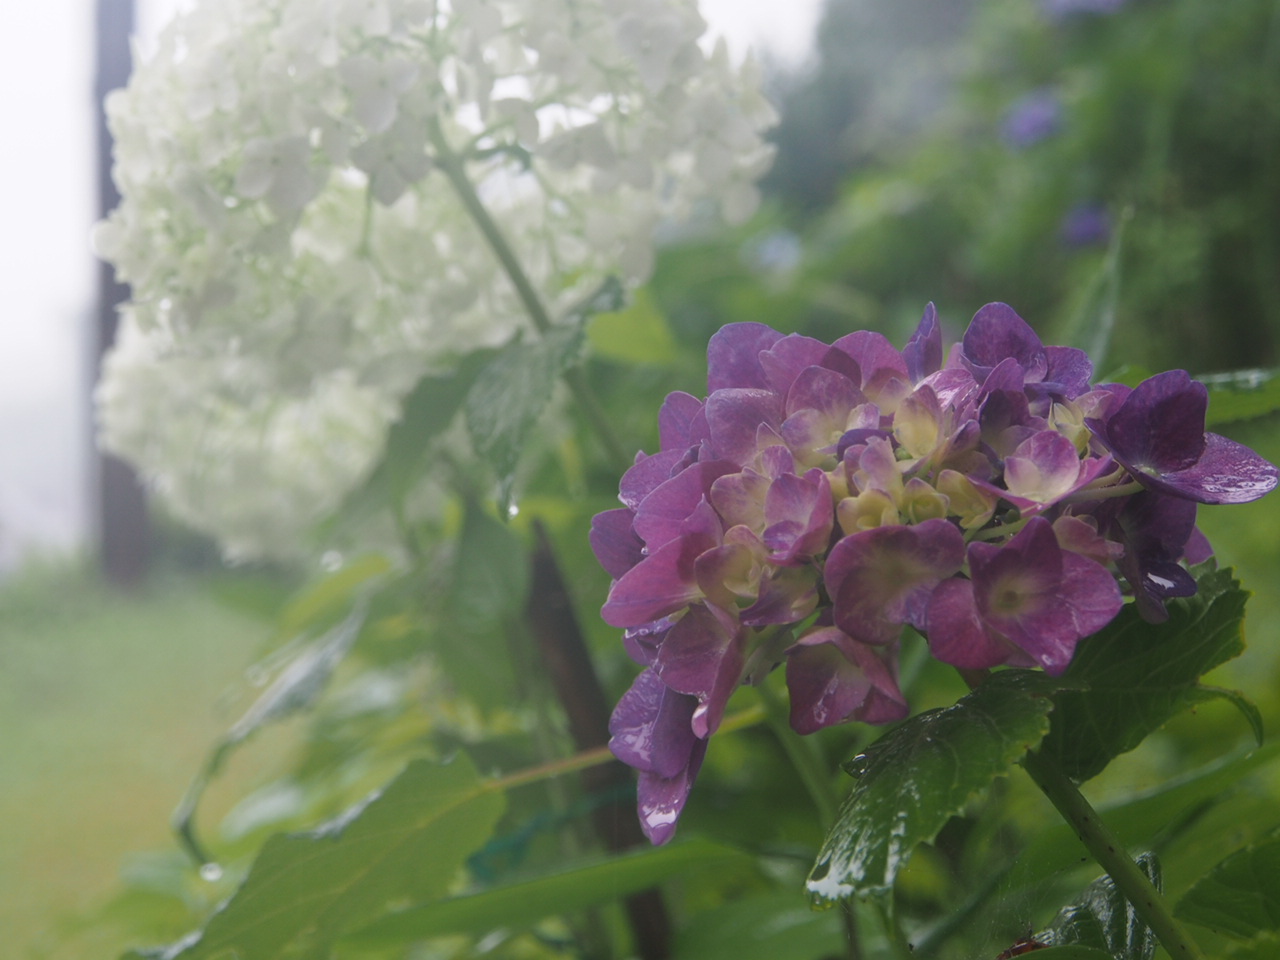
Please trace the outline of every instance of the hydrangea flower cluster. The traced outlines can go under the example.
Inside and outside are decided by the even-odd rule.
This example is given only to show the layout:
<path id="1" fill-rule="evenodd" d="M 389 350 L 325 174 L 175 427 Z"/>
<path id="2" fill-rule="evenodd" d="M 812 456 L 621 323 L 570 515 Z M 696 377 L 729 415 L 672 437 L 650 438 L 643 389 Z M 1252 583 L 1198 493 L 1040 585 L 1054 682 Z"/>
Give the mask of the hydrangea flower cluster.
<path id="1" fill-rule="evenodd" d="M 772 158 L 761 132 L 775 120 L 752 64 L 734 66 L 723 44 L 707 49 L 695 0 L 207 0 L 166 28 L 154 55 L 106 105 L 116 143 L 114 175 L 124 201 L 96 233 L 97 249 L 132 287 L 121 345 L 108 360 L 100 400 L 104 445 L 139 464 L 186 520 L 219 536 L 232 554 L 287 552 L 303 530 L 334 507 L 373 462 L 401 399 L 420 377 L 471 349 L 504 341 L 525 321 L 516 293 L 444 171 L 461 166 L 553 316 L 578 302 L 610 273 L 635 283 L 650 272 L 654 227 L 716 206 L 732 221 L 748 216 L 756 203 L 755 181 Z"/>
<path id="2" fill-rule="evenodd" d="M 831 344 L 752 323 L 727 325 L 708 344 L 708 397 L 671 393 L 659 413 L 661 450 L 639 457 L 621 481 L 621 507 L 594 518 L 591 545 L 614 582 L 601 613 L 644 669 L 613 714 L 611 749 L 638 771 L 640 820 L 653 843 L 669 839 L 731 692 L 785 663 L 792 727 L 803 734 L 849 719 L 881 724 L 905 717 L 908 708 L 897 681 L 898 642 L 905 625 L 923 634 L 934 657 L 960 668 L 1038 667 L 1057 675 L 1069 666 L 1077 642 L 1111 622 L 1129 594 L 1145 618 L 1166 618 L 1165 600 L 1194 593 L 1197 584 L 1181 563 L 1205 560 L 1211 551 L 1195 526 L 1197 504 L 1253 501 L 1277 486 L 1277 469 L 1248 448 L 1205 430 L 1207 389 L 1180 370 L 1157 375 L 1137 386 L 1093 385 L 1090 359 L 1081 350 L 1046 345 L 1007 304 L 982 307 L 945 363 L 940 328 L 932 304 L 902 352 L 877 333 L 855 332 Z"/>

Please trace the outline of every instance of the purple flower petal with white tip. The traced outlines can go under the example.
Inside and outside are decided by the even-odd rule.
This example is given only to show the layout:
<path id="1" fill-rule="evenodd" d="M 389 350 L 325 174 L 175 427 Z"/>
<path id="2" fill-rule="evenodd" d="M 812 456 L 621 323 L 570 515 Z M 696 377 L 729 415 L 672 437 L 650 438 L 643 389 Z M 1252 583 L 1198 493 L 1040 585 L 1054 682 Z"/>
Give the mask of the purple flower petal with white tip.
<path id="1" fill-rule="evenodd" d="M 674 836 L 678 820 L 704 759 L 707 747 L 707 740 L 695 740 L 687 765 L 676 776 L 665 778 L 652 773 L 642 772 L 638 778 L 637 791 L 637 810 L 643 832 L 653 845 L 663 845 Z"/>
<path id="2" fill-rule="evenodd" d="M 890 526 L 864 530 L 841 539 L 830 551 L 824 573 L 827 590 L 833 601 L 835 624 L 856 641 L 885 645 L 898 638 L 903 624 L 921 625 L 932 587 L 959 570 L 964 559 L 964 540 L 958 529 L 947 520 L 932 519 L 914 526 Z"/>
<path id="3" fill-rule="evenodd" d="M 877 724 L 893 722 L 904 718 L 909 710 L 898 685 L 894 665 L 898 651 L 895 645 L 875 647 L 857 643 L 837 628 L 828 626 L 812 629 L 787 651 L 786 679 L 790 697 L 790 724 L 797 733 L 807 734 L 837 723 L 853 720 Z"/>
<path id="4" fill-rule="evenodd" d="M 743 669 L 745 634 L 730 618 L 700 604 L 692 607 L 667 635 L 657 653 L 653 668 L 663 682 L 674 691 L 697 698 L 697 706 L 689 718 L 693 735 L 705 739 L 718 728 L 728 699 L 737 686 Z"/>
<path id="5" fill-rule="evenodd" d="M 1275 466 L 1241 444 L 1204 430 L 1208 399 L 1205 385 L 1191 379 L 1185 371 L 1175 370 L 1153 376 L 1133 389 L 1106 421 L 1090 420 L 1089 425 L 1115 456 L 1143 485 L 1172 496 L 1210 504 L 1241 503 L 1258 499 L 1275 488 L 1280 477 Z"/>

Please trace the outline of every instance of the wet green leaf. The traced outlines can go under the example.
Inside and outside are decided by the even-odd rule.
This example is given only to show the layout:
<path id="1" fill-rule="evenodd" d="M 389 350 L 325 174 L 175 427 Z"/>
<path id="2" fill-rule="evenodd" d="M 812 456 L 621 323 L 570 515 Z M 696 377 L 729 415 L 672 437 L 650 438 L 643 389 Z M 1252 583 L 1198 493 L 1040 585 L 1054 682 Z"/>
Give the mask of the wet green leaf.
<path id="1" fill-rule="evenodd" d="M 460 755 L 447 765 L 415 760 L 387 787 L 329 823 L 307 833 L 273 836 L 263 847 L 240 888 L 208 921 L 202 930 L 162 951 L 138 955 L 172 960 L 198 960 L 235 956 L 239 960 L 272 960 L 284 956 L 323 956 L 337 938 L 404 900 L 420 901 L 443 895 L 468 855 L 487 840 L 505 804 L 501 792 L 480 779 L 470 761 Z"/>
<path id="2" fill-rule="evenodd" d="M 1160 625 L 1145 622 L 1131 603 L 1106 629 L 1080 643 L 1063 680 L 1071 687 L 1058 693 L 1050 731 L 1042 749 L 1054 755 L 1068 776 L 1080 783 L 1100 773 L 1113 758 L 1132 749 L 1180 711 L 1217 694 L 1197 684 L 1202 675 L 1244 651 L 1243 620 L 1246 594 L 1227 570 L 1211 572 L 1200 579 L 1198 595 L 1169 603 L 1169 619 Z"/>
<path id="3" fill-rule="evenodd" d="M 1197 375 L 1196 379 L 1204 383 L 1209 391 L 1209 405 L 1205 424 L 1210 427 L 1249 419 L 1280 411 L 1280 369 L 1250 369 L 1217 374 Z"/>
<path id="4" fill-rule="evenodd" d="M 1152 960 L 1158 940 L 1108 876 L 1104 875 L 1089 886 L 1081 897 L 1061 911 L 1055 919 L 1036 939 L 1056 945 L 1075 945 L 1094 948 L 1117 960 Z M 1160 865 L 1153 854 L 1143 854 L 1137 858 L 1137 865 L 1158 890 L 1163 889 Z"/>
<path id="5" fill-rule="evenodd" d="M 391 568 L 391 560 L 380 554 L 367 554 L 355 558 L 335 571 L 306 586 L 289 601 L 280 615 L 275 633 L 278 640 L 287 641 L 316 628 L 327 629 L 336 619 L 347 611 L 360 590 L 370 581 L 388 572 Z"/>
<path id="6" fill-rule="evenodd" d="M 1262 933 L 1280 933 L 1280 831 L 1264 840 L 1232 853 L 1192 886 L 1178 903 L 1174 912 L 1179 918 L 1231 936 L 1250 939 Z"/>
<path id="7" fill-rule="evenodd" d="M 527 436 L 532 431 L 550 400 L 557 378 L 577 361 L 584 341 L 581 325 L 558 327 L 536 339 L 517 338 L 502 349 L 484 369 L 467 395 L 464 407 L 467 426 L 473 444 L 478 452 L 490 462 L 503 488 L 505 500 Z"/>
<path id="8" fill-rule="evenodd" d="M 932 839 L 951 816 L 961 810 L 970 797 L 1002 775 L 1046 734 L 1055 681 L 1031 671 L 1013 670 L 999 672 L 951 707 L 918 714 L 884 736 L 852 763 L 858 779 L 823 847 L 808 880 L 808 889 L 818 900 L 834 900 L 851 895 L 878 896 L 889 893 L 896 874 L 917 844 Z"/>
<path id="9" fill-rule="evenodd" d="M 751 868 L 752 858 L 737 849 L 704 840 L 696 840 L 659 848 L 642 849 L 604 861 L 576 866 L 547 875 L 469 895 L 439 900 L 395 912 L 354 933 L 347 941 L 360 946 L 389 945 L 451 934 L 481 934 L 497 928 L 517 930 L 528 927 L 545 917 L 569 913 L 602 904 L 650 887 L 671 877 L 702 870 L 744 871 Z"/>

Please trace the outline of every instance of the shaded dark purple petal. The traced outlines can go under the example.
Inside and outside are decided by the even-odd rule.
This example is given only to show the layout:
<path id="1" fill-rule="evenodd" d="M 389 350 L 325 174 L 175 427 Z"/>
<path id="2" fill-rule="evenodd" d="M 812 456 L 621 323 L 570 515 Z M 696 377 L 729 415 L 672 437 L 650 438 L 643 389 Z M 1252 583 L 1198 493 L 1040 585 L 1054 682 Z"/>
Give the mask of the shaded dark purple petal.
<path id="1" fill-rule="evenodd" d="M 635 512 L 624 507 L 599 513 L 593 517 L 589 537 L 590 544 L 600 564 L 612 578 L 618 579 L 643 559 L 642 549 L 643 543 L 631 528 Z"/>
<path id="2" fill-rule="evenodd" d="M 1039 381 L 1043 379 L 1048 363 L 1042 342 L 1033 329 L 1007 304 L 997 302 L 985 305 L 975 315 L 962 339 L 962 355 L 966 364 L 977 379 L 982 380 L 1003 360 L 1014 359 L 1028 381 Z"/>
<path id="3" fill-rule="evenodd" d="M 757 627 L 797 623 L 810 615 L 818 605 L 817 574 L 810 567 L 784 567 L 771 569 L 760 579 L 757 601 L 740 612 L 740 619 L 745 624 Z"/>
<path id="4" fill-rule="evenodd" d="M 861 531 L 841 539 L 829 554 L 824 573 L 828 593 L 834 600 L 835 624 L 854 639 L 865 643 L 886 644 L 897 638 L 903 623 L 922 624 L 930 590 L 941 580 L 957 572 L 964 560 L 964 540 L 958 529 L 946 520 L 932 519 L 914 526 L 888 526 Z"/>
<path id="5" fill-rule="evenodd" d="M 634 662 L 645 667 L 652 666 L 656 653 L 667 633 L 677 620 L 677 616 L 668 616 L 642 626 L 626 629 L 623 634 L 624 649 Z"/>
<path id="6" fill-rule="evenodd" d="M 926 307 L 919 325 L 908 341 L 902 353 L 911 381 L 916 384 L 941 369 L 943 360 L 942 338 L 935 305 L 931 301 Z"/>
<path id="7" fill-rule="evenodd" d="M 1207 392 L 1203 384 L 1191 379 L 1185 371 L 1175 370 L 1153 376 L 1133 389 L 1106 421 L 1090 420 L 1088 425 L 1142 484 L 1170 495 L 1204 503 L 1242 503 L 1258 499 L 1276 487 L 1280 475 L 1274 466 L 1247 447 L 1216 434 L 1204 432 Z"/>
<path id="8" fill-rule="evenodd" d="M 720 389 L 709 396 L 705 408 L 712 448 L 717 457 L 742 465 L 751 461 L 757 452 L 757 434 L 762 425 L 776 431 L 780 428 L 783 418 L 782 399 L 773 392 L 762 389 Z"/>
<path id="9" fill-rule="evenodd" d="M 711 505 L 703 499 L 682 526 L 681 535 L 669 541 L 641 561 L 613 584 L 601 614 L 606 623 L 616 627 L 640 627 L 673 613 L 702 596 L 695 575 L 695 563 L 699 555 L 718 546 L 721 537 L 720 522 Z"/>
<path id="10" fill-rule="evenodd" d="M 638 779 L 637 794 L 637 810 L 643 832 L 654 845 L 662 845 L 674 836 L 678 820 L 703 761 L 707 747 L 707 740 L 695 740 L 687 766 L 675 776 L 666 778 L 650 773 L 641 773 Z"/>
<path id="11" fill-rule="evenodd" d="M 1164 603 L 1170 597 L 1195 595 L 1195 580 L 1179 564 L 1195 531 L 1197 504 L 1193 501 L 1149 491 L 1144 491 L 1125 500 L 1115 523 L 1124 551 L 1117 564 L 1132 590 L 1140 613 L 1149 622 L 1163 622 L 1168 616 Z"/>
<path id="12" fill-rule="evenodd" d="M 908 714 L 908 707 L 898 685 L 893 664 L 897 655 L 896 645 L 878 648 L 856 643 L 836 627 L 820 627 L 809 632 L 787 651 L 786 679 L 790 697 L 790 724 L 797 733 L 807 734 L 837 723 L 853 720 L 879 724 L 900 720 Z"/>
<path id="13" fill-rule="evenodd" d="M 744 662 L 745 633 L 724 615 L 719 615 L 704 605 L 693 606 L 670 631 L 658 651 L 653 667 L 663 682 L 675 691 L 696 697 L 698 705 L 689 718 L 694 736 L 706 738 L 718 728 L 728 699 L 738 685 Z"/>
<path id="14" fill-rule="evenodd" d="M 674 777 L 687 767 L 696 739 L 692 731 L 691 720 L 697 702 L 694 697 L 681 694 L 669 688 L 651 668 L 642 671 L 616 706 L 609 723 L 609 750 L 622 762 L 639 770 L 656 774 L 660 777 Z"/>
<path id="15" fill-rule="evenodd" d="M 723 327 L 712 336 L 708 344 L 708 393 L 729 388 L 748 388 L 765 389 L 768 385 L 759 355 L 774 345 L 783 335 L 764 324 L 746 322 L 729 324 Z"/>
<path id="16" fill-rule="evenodd" d="M 696 441 L 691 437 L 692 425 L 703 407 L 703 402 L 688 393 L 677 391 L 668 394 L 659 412 L 659 428 L 661 449 L 666 450 L 674 449 L 684 451 Z"/>
<path id="17" fill-rule="evenodd" d="M 636 510 L 633 528 L 651 553 L 670 540 L 680 536 L 684 522 L 703 499 L 709 497 L 714 481 L 727 474 L 738 471 L 737 465 L 721 460 L 695 463 L 653 489 L 641 502 Z"/>
<path id="18" fill-rule="evenodd" d="M 1187 469 L 1198 461 L 1205 447 L 1205 418 L 1208 402 L 1207 389 L 1181 369 L 1155 375 L 1135 387 L 1106 421 L 1104 440 L 1126 466 L 1138 473 L 1157 475 Z"/>

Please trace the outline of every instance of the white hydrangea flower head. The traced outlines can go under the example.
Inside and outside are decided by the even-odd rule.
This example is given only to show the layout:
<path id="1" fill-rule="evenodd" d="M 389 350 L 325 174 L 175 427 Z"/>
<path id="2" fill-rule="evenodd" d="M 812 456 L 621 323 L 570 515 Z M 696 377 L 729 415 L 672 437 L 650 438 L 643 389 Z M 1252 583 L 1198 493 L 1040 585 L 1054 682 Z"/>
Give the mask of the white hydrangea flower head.
<path id="1" fill-rule="evenodd" d="M 757 199 L 754 184 L 772 159 L 761 133 L 775 120 L 751 63 L 735 66 L 722 43 L 705 50 L 696 0 L 205 0 L 164 30 L 156 53 L 106 105 L 116 142 L 114 175 L 124 201 L 95 234 L 99 251 L 132 287 L 120 345 L 106 366 L 100 397 L 103 444 L 137 464 L 182 517 L 242 555 L 289 554 L 309 525 L 334 508 L 375 462 L 402 398 L 421 376 L 478 347 L 503 342 L 528 321 L 500 265 L 441 168 L 460 161 L 554 316 L 612 274 L 636 284 L 651 271 L 654 227 L 714 203 L 735 222 L 751 214 Z"/>

